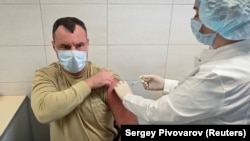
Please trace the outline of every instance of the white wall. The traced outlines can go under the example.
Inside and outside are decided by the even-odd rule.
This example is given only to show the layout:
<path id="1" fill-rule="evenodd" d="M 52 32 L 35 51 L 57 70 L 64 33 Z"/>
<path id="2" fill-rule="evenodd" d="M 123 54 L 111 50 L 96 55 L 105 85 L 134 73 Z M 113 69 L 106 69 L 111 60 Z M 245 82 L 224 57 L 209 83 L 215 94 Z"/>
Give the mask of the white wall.
<path id="1" fill-rule="evenodd" d="M 48 65 L 52 62 L 57 60 L 56 56 L 51 46 L 51 42 L 52 38 L 51 33 L 53 22 L 58 18 L 64 16 L 74 16 L 83 20 L 86 24 L 90 41 L 89 60 L 101 65 L 109 68 L 120 75 L 123 79 L 130 82 L 137 79 L 140 74 L 156 74 L 167 78 L 180 79 L 193 68 L 193 63 L 194 57 L 199 55 L 204 46 L 200 45 L 191 33 L 190 24 L 190 18 L 194 15 L 193 4 L 194 0 L 69 0 L 0 0 L 0 95 L 26 95 L 30 94 L 33 75 L 35 70 L 41 67 Z M 149 92 L 145 92 L 140 84 L 133 87 L 134 92 L 141 95 L 151 96 Z"/>

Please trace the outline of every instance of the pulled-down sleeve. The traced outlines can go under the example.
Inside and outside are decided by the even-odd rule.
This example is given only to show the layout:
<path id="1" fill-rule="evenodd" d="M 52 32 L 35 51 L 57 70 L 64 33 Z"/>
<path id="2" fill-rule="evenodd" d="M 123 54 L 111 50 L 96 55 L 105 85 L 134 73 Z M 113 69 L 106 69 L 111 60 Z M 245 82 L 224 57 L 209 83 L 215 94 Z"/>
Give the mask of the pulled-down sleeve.
<path id="1" fill-rule="evenodd" d="M 110 108 L 116 121 L 118 125 L 119 126 L 127 124 L 138 124 L 138 120 L 136 116 L 132 112 L 125 108 L 122 102 L 116 93 L 114 89 L 115 84 L 119 81 L 118 80 L 114 80 L 114 81 L 110 87 L 108 88 L 107 97 L 107 101 Z"/>

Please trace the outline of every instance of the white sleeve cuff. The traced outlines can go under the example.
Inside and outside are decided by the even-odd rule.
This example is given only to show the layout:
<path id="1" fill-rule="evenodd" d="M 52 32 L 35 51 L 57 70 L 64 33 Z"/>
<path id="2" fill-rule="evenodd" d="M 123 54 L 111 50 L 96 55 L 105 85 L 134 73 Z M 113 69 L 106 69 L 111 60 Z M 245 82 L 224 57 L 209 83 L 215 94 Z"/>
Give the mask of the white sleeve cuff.
<path id="1" fill-rule="evenodd" d="M 170 93 L 171 89 L 172 90 L 178 85 L 179 81 L 175 80 L 167 79 L 165 79 L 164 86 L 164 94 L 166 94 Z"/>

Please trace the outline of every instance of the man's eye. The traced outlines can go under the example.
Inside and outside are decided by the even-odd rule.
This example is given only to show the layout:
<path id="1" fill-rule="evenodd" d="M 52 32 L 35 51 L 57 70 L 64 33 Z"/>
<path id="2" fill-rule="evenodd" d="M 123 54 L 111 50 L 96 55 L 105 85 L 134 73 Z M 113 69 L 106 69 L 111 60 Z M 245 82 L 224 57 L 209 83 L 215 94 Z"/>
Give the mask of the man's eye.
<path id="1" fill-rule="evenodd" d="M 63 45 L 59 48 L 65 50 L 70 49 L 70 46 L 66 45 Z"/>
<path id="2" fill-rule="evenodd" d="M 85 46 L 82 44 L 80 44 L 75 47 L 79 48 L 83 48 Z"/>

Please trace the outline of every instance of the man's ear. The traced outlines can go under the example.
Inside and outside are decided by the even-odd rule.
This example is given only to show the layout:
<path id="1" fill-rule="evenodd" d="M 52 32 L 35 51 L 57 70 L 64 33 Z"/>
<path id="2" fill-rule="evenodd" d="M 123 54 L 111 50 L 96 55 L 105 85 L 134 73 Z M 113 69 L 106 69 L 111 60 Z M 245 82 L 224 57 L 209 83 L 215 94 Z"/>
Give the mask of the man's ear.
<path id="1" fill-rule="evenodd" d="M 55 42 L 53 41 L 51 41 L 54 52 L 55 51 L 57 57 L 58 59 L 58 51 L 55 45 Z"/>
<path id="2" fill-rule="evenodd" d="M 87 38 L 87 44 L 88 42 L 87 51 L 89 47 L 89 38 Z"/>
<path id="3" fill-rule="evenodd" d="M 57 52 L 56 45 L 55 47 L 55 42 L 53 41 L 51 41 L 54 51 Z"/>

